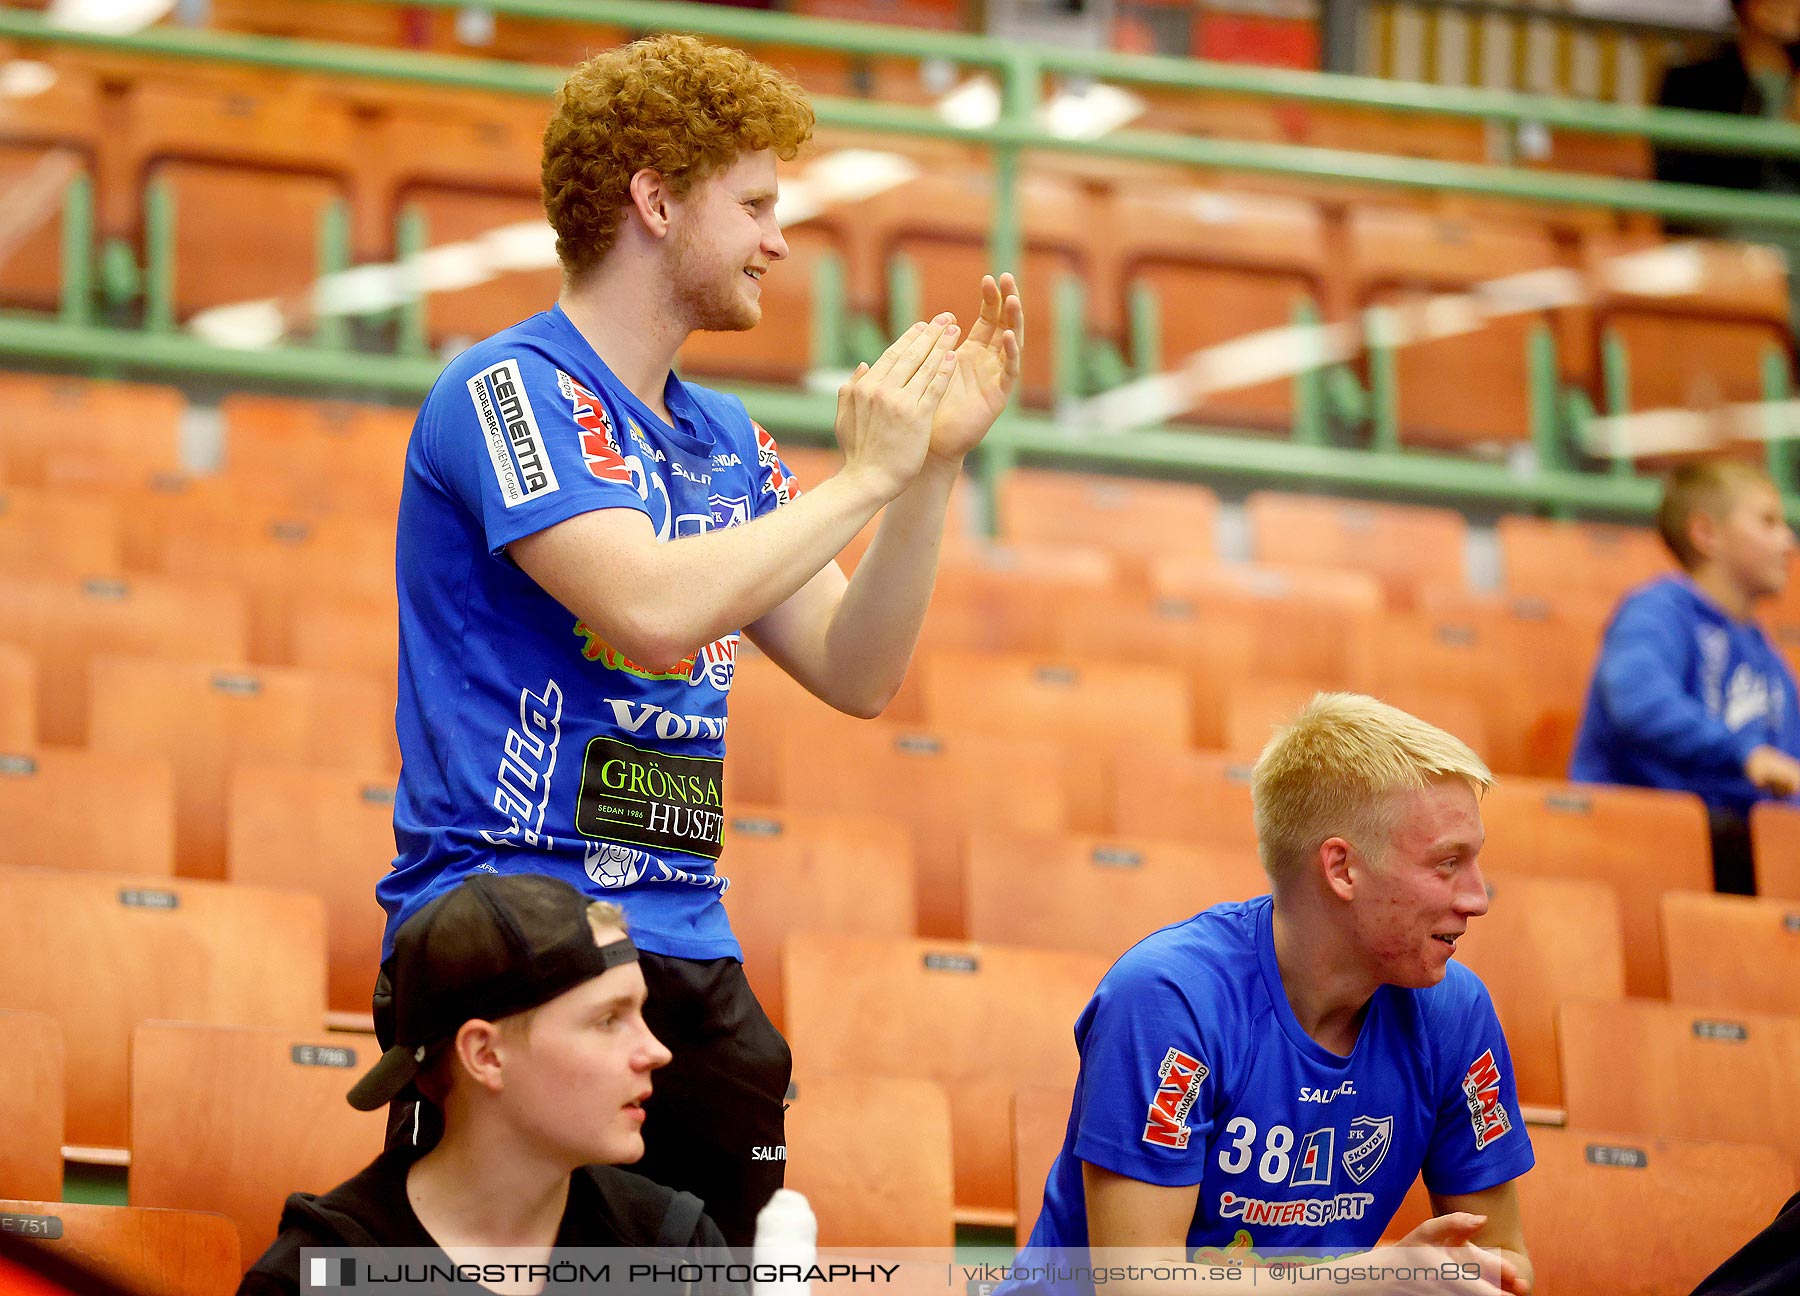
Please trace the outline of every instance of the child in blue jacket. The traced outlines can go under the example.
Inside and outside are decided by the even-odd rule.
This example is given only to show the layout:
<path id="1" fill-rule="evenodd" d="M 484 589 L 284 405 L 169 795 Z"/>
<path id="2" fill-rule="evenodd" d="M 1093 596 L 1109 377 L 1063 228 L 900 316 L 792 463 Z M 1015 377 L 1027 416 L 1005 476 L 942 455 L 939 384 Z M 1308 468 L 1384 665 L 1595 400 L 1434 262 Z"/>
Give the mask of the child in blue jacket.
<path id="1" fill-rule="evenodd" d="M 1713 461 L 1682 467 L 1670 477 L 1658 515 L 1659 533 L 1684 570 L 1652 581 L 1626 595 L 1607 628 L 1571 762 L 1572 780 L 1693 791 L 1707 803 L 1712 821 L 1715 887 L 1723 893 L 1756 893 L 1747 827 L 1748 809 L 1760 799 L 1793 797 L 1800 789 L 1800 706 L 1793 674 L 1751 612 L 1755 603 L 1782 591 L 1794 543 L 1776 486 L 1758 466 L 1736 461 Z"/>

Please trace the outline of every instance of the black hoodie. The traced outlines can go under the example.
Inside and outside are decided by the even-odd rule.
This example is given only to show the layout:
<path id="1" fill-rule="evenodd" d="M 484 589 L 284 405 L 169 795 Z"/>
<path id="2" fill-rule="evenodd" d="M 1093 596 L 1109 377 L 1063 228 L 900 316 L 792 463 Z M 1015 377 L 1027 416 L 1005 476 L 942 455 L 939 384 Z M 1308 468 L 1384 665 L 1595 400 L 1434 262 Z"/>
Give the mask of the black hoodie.
<path id="1" fill-rule="evenodd" d="M 439 1249 L 412 1210 L 406 1191 L 407 1171 L 429 1149 L 404 1145 L 385 1152 L 360 1173 L 323 1196 L 296 1192 L 286 1200 L 276 1241 L 243 1278 L 237 1296 L 300 1296 L 301 1248 L 362 1246 Z M 698 1200 L 616 1167 L 596 1165 L 579 1169 L 571 1175 L 569 1197 L 555 1243 L 556 1250 L 583 1247 L 642 1247 L 684 1252 L 695 1247 L 724 1249 L 727 1243 Z M 488 1289 L 465 1285 L 455 1290 L 476 1294 Z M 439 1250 L 440 1264 L 451 1263 Z"/>

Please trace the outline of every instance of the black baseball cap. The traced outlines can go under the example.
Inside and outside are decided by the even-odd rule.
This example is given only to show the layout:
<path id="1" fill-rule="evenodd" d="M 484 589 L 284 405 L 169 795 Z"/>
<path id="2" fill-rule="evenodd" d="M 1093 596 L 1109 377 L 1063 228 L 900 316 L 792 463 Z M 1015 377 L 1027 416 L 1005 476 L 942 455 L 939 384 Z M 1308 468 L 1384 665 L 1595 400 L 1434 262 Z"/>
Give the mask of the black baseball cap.
<path id="1" fill-rule="evenodd" d="M 594 901 L 563 880 L 543 875 L 477 873 L 409 917 L 396 934 L 392 966 L 395 1042 L 347 1094 L 351 1106 L 372 1111 L 394 1100 L 414 1080 L 431 1047 L 452 1038 L 471 1019 L 494 1021 L 532 1008 L 639 956 L 628 936 L 597 946 L 587 912 Z"/>

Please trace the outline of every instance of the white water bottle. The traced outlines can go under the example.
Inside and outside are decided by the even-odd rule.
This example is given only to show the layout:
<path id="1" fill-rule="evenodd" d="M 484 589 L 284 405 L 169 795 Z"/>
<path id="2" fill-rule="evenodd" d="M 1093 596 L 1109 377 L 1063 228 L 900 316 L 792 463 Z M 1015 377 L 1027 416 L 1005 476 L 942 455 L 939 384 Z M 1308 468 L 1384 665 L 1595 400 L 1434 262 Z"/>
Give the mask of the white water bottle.
<path id="1" fill-rule="evenodd" d="M 753 1284 L 754 1296 L 808 1296 L 811 1287 L 804 1275 L 815 1264 L 817 1252 L 817 1220 L 805 1195 L 790 1189 L 780 1189 L 758 1213 L 752 1260 L 758 1273 L 769 1272 L 763 1266 L 777 1266 L 777 1276 L 784 1267 L 788 1273 L 769 1282 L 759 1281 Z"/>

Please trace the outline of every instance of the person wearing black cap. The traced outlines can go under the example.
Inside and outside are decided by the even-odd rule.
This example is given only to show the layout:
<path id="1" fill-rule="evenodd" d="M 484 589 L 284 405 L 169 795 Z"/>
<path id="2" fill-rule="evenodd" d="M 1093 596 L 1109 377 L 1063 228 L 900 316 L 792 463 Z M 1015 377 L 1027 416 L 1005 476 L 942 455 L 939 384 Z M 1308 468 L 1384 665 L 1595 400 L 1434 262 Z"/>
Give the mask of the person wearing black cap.
<path id="1" fill-rule="evenodd" d="M 589 899 L 562 880 L 534 874 L 476 875 L 419 911 L 397 933 L 392 973 L 395 1043 L 349 1092 L 351 1106 L 372 1111 L 405 1094 L 421 1098 L 441 1111 L 442 1134 L 433 1146 L 392 1146 L 359 1174 L 325 1195 L 293 1194 L 284 1207 L 278 1239 L 244 1277 L 238 1296 L 268 1296 L 301 1292 L 301 1250 L 307 1247 L 431 1248 L 462 1264 L 489 1248 L 508 1248 L 511 1263 L 542 1262 L 567 1247 L 723 1248 L 725 1241 L 696 1198 L 615 1168 L 643 1156 L 644 1103 L 652 1091 L 651 1073 L 672 1056 L 644 1022 L 645 983 L 619 908 Z"/>

